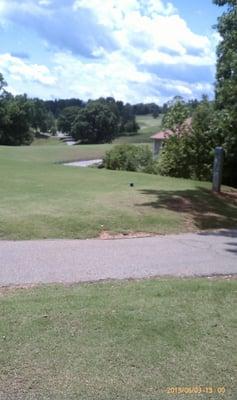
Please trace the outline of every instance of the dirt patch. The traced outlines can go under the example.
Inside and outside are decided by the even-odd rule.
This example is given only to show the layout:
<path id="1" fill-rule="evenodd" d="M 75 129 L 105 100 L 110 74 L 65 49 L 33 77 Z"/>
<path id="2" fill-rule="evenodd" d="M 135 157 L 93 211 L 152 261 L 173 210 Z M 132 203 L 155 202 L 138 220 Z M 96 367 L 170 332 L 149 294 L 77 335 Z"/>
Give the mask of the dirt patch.
<path id="1" fill-rule="evenodd" d="M 103 240 L 119 239 L 130 238 L 141 238 L 148 237 L 159 236 L 161 235 L 156 233 L 142 232 L 133 232 L 117 233 L 113 233 L 106 231 L 101 231 L 99 238 Z"/>
<path id="2" fill-rule="evenodd" d="M 233 205 L 237 205 L 237 190 L 231 190 L 229 191 L 225 191 L 218 194 L 216 194 L 216 196 L 222 199 L 224 198 L 225 199 L 233 203 L 235 204 Z"/>
<path id="3" fill-rule="evenodd" d="M 183 197 L 177 196 L 173 196 L 172 198 L 168 199 L 167 200 L 167 206 L 170 210 L 178 212 L 189 212 L 192 208 L 192 204 L 191 200 Z"/>
<path id="4" fill-rule="evenodd" d="M 48 288 L 56 286 L 67 288 L 75 287 L 81 285 L 95 285 L 105 283 L 103 284 L 111 283 L 122 284 L 126 282 L 140 282 L 150 280 L 155 280 L 164 281 L 176 279 L 177 280 L 186 280 L 201 279 L 217 281 L 224 280 L 237 280 L 237 274 L 227 275 L 214 275 L 216 274 L 208 276 L 194 276 L 184 277 L 180 276 L 180 277 L 169 275 L 162 275 L 150 276 L 139 278 L 129 278 L 120 280 L 114 279 L 102 279 L 98 281 L 88 281 L 73 283 L 59 283 L 43 285 L 42 283 L 31 285 L 33 284 L 23 285 L 12 285 L 0 287 L 0 298 L 8 294 L 12 294 L 21 292 L 25 294 L 25 291 L 31 289 L 35 289 L 39 288 L 43 286 Z M 47 318 L 47 314 L 43 314 L 43 318 Z"/>
<path id="5" fill-rule="evenodd" d="M 21 290 L 23 291 L 38 287 L 40 284 L 27 284 L 23 285 L 14 285 L 4 286 L 0 287 L 0 297 L 1 297 L 7 294 L 16 290 Z"/>

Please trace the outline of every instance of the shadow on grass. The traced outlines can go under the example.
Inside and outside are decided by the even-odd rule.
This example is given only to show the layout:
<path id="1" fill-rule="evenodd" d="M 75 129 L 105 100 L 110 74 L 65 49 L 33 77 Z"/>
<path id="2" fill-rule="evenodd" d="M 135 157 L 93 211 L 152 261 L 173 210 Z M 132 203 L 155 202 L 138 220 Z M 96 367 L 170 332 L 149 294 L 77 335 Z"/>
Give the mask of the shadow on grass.
<path id="1" fill-rule="evenodd" d="M 196 228 L 201 230 L 210 229 L 220 229 L 237 228 L 237 204 L 236 191 L 233 195 L 226 192 L 219 195 L 215 194 L 209 190 L 202 187 L 197 187 L 196 189 L 184 190 L 142 190 L 141 193 L 147 195 L 155 196 L 156 200 L 142 204 L 141 206 L 146 206 L 158 209 L 165 209 L 179 213 L 187 214 Z"/>

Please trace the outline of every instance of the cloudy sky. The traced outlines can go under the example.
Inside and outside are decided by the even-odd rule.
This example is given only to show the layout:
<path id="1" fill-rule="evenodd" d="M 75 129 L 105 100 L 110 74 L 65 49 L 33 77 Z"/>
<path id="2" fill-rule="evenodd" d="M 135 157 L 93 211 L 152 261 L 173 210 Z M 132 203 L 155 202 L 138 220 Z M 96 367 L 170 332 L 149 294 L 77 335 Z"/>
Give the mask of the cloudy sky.
<path id="1" fill-rule="evenodd" d="M 0 0 L 0 70 L 8 83 L 8 90 L 15 94 L 22 93 L 43 98 L 65 98 L 76 97 L 84 99 L 106 96 L 113 96 L 118 99 L 132 103 L 153 101 L 160 104 L 176 95 L 180 95 L 186 98 L 200 97 L 204 93 L 212 95 L 215 72 L 215 52 L 218 36 L 212 28 L 222 10 L 212 4 L 212 0 L 173 0 L 169 2 L 162 0 Z"/>

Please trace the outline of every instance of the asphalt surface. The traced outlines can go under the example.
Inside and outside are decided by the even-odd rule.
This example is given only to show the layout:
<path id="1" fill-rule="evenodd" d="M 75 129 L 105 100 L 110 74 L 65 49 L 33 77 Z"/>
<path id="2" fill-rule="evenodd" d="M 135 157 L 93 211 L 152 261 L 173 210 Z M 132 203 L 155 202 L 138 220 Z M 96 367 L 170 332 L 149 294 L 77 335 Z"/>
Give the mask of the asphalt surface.
<path id="1" fill-rule="evenodd" d="M 228 275 L 237 274 L 237 230 L 222 230 L 224 231 L 192 234 L 185 234 L 129 239 L 107 240 L 50 240 L 28 241 L 0 241 L 0 286 L 46 283 L 67 283 L 104 280 L 109 279 L 117 279 L 140 278 L 156 276 L 197 276 Z"/>

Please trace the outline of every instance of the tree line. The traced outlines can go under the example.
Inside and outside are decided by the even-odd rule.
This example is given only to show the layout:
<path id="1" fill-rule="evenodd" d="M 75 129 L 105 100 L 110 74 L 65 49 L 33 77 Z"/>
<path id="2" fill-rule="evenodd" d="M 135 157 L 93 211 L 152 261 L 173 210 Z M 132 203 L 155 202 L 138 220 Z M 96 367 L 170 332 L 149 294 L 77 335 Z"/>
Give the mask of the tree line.
<path id="1" fill-rule="evenodd" d="M 136 115 L 141 115 L 152 114 L 156 119 L 162 111 L 164 109 L 154 103 L 144 104 L 142 103 L 134 105 L 120 101 L 116 101 L 113 97 L 101 98 L 94 100 L 89 100 L 86 102 L 80 99 L 60 99 L 43 101 L 37 98 L 30 99 L 25 95 L 14 96 L 6 91 L 7 85 L 2 74 L 0 72 L 0 145 L 15 145 L 30 144 L 38 132 L 47 132 L 53 135 L 58 131 L 71 135 L 77 141 L 84 143 L 101 143 L 110 142 L 116 137 L 125 132 L 129 133 L 138 131 L 139 127 L 136 121 Z"/>
<path id="2" fill-rule="evenodd" d="M 77 107 L 82 108 L 86 106 L 86 102 L 80 99 L 74 98 L 69 99 L 62 99 L 48 100 L 44 102 L 45 105 L 48 111 L 52 112 L 55 117 L 58 117 L 65 108 L 72 107 Z M 166 108 L 166 106 L 160 106 L 155 103 L 140 103 L 132 105 L 128 103 L 124 103 L 118 100 L 117 104 L 119 108 L 124 106 L 128 107 L 132 107 L 133 113 L 136 115 L 146 115 L 151 114 L 155 117 L 159 117 L 159 114 L 163 113 L 163 107 Z M 107 97 L 107 102 L 114 102 L 113 97 Z M 89 103 L 92 100 L 88 100 Z"/>

